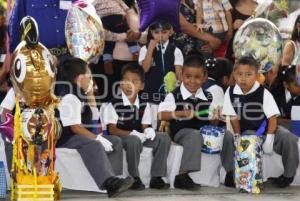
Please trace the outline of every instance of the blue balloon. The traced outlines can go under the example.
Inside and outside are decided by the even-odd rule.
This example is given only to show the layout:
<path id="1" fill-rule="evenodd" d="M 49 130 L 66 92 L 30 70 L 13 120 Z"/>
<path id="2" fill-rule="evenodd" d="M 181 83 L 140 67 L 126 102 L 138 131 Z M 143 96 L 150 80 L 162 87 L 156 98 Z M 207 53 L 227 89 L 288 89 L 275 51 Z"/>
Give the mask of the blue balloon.
<path id="1" fill-rule="evenodd" d="M 159 22 L 161 21 L 168 22 L 172 24 L 175 31 L 179 31 L 180 29 L 179 18 L 179 14 L 180 0 L 137 0 L 140 12 L 140 31 L 145 31 L 149 25 L 150 25 L 155 22 Z"/>

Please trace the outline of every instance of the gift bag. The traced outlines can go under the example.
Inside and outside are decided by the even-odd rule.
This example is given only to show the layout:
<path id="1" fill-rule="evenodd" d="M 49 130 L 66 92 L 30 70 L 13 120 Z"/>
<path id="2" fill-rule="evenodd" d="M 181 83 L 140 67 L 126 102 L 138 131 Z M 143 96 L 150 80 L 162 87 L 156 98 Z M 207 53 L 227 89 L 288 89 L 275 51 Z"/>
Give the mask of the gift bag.
<path id="1" fill-rule="evenodd" d="M 236 188 L 240 190 L 240 192 L 245 192 L 257 194 L 261 192 L 263 186 L 262 169 L 262 139 L 255 135 L 243 135 L 237 140 L 236 145 L 237 145 L 236 149 L 235 158 L 235 180 Z"/>
<path id="2" fill-rule="evenodd" d="M 202 147 L 202 151 L 203 153 L 214 154 L 219 154 L 222 149 L 224 136 L 225 134 L 225 129 L 221 127 L 208 125 L 200 128 L 200 133 L 203 137 L 204 142 Z"/>

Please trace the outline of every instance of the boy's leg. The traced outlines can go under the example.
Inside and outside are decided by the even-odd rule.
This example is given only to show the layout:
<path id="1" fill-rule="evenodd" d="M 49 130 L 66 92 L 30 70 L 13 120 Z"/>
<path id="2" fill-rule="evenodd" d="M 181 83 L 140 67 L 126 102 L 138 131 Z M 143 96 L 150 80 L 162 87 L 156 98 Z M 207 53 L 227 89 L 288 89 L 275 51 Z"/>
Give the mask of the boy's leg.
<path id="1" fill-rule="evenodd" d="M 201 166 L 201 150 L 203 143 L 203 139 L 202 135 L 200 135 L 199 131 L 195 129 L 185 128 L 186 129 L 181 129 L 175 136 L 173 141 L 183 146 L 183 153 L 181 161 L 180 172 L 186 172 L 199 171 Z"/>
<path id="2" fill-rule="evenodd" d="M 113 145 L 113 150 L 112 152 L 108 152 L 107 154 L 110 161 L 115 174 L 118 175 L 122 175 L 123 171 L 123 148 L 122 141 L 118 136 L 108 135 L 103 135 L 103 137 L 104 137 L 110 141 Z"/>
<path id="3" fill-rule="evenodd" d="M 68 142 L 63 145 L 64 148 L 76 149 L 81 156 L 82 159 L 86 167 L 93 178 L 99 189 L 103 189 L 103 185 L 105 181 L 109 178 L 114 176 L 113 168 L 112 167 L 105 151 L 104 148 L 101 143 L 95 140 L 82 136 L 78 135 L 75 135 L 67 141 Z"/>
<path id="4" fill-rule="evenodd" d="M 123 147 L 126 151 L 126 156 L 128 167 L 128 171 L 131 177 L 139 177 L 139 172 L 138 167 L 140 159 L 140 154 L 142 151 L 143 146 L 139 138 L 135 136 L 130 135 L 128 136 L 122 136 L 121 138 L 123 143 Z"/>
<path id="5" fill-rule="evenodd" d="M 222 165 L 224 168 L 226 172 L 226 175 L 224 185 L 228 187 L 235 187 L 234 178 L 234 169 L 235 171 L 234 162 L 234 153 L 235 149 L 234 142 L 233 134 L 230 132 L 226 130 L 225 129 L 225 134 L 224 136 L 222 149 L 220 154 L 221 158 Z"/>
<path id="6" fill-rule="evenodd" d="M 298 141 L 298 137 L 293 134 L 288 130 L 281 126 L 278 126 L 275 135 L 274 143 L 273 147 L 274 151 L 282 156 L 282 160 L 284 168 L 284 171 L 283 176 L 287 178 L 293 177 L 297 174 L 296 173 L 299 163 L 299 158 Z"/>
<path id="7" fill-rule="evenodd" d="M 175 188 L 191 190 L 189 189 L 195 189 L 198 185 L 194 183 L 194 181 L 190 178 L 188 174 L 189 172 L 198 171 L 201 169 L 201 150 L 203 143 L 203 137 L 200 133 L 199 130 L 189 128 L 185 128 L 176 133 L 174 140 L 177 143 L 183 146 L 183 152 L 181 160 L 181 164 L 179 172 L 179 174 L 175 176 L 174 185 Z"/>
<path id="8" fill-rule="evenodd" d="M 166 134 L 161 133 L 157 133 L 157 134 L 154 140 L 153 141 L 149 140 L 146 140 L 143 145 L 147 147 L 149 147 L 153 148 L 153 155 L 154 157 L 152 162 L 151 171 L 151 176 L 154 177 L 162 177 L 166 176 L 167 170 L 167 159 L 171 143 L 171 141 L 170 137 Z"/>

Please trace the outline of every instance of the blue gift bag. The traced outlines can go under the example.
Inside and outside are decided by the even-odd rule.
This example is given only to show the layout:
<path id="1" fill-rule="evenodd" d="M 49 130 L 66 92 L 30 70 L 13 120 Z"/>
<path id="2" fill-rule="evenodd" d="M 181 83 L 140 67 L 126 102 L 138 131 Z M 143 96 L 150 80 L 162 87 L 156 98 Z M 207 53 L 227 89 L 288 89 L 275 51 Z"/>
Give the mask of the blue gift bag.
<path id="1" fill-rule="evenodd" d="M 200 133 L 203 137 L 204 141 L 202 148 L 202 152 L 205 153 L 212 154 L 216 154 L 220 153 L 221 150 L 223 145 L 223 140 L 225 133 L 225 129 L 221 127 L 207 125 L 200 128 Z"/>
<path id="2" fill-rule="evenodd" d="M 0 198 L 4 198 L 6 197 L 7 187 L 6 178 L 5 171 L 4 162 L 2 161 L 0 161 Z"/>

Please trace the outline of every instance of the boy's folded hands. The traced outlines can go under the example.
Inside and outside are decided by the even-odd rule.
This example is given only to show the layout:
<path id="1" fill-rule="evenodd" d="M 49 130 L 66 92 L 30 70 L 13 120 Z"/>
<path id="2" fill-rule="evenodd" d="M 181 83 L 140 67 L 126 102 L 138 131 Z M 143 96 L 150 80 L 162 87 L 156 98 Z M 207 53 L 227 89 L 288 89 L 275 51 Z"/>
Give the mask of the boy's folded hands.
<path id="1" fill-rule="evenodd" d="M 135 130 L 131 130 L 133 131 L 128 135 L 133 135 L 139 138 L 143 144 L 146 140 L 146 135 L 143 133 L 139 132 Z"/>
<path id="2" fill-rule="evenodd" d="M 101 134 L 97 135 L 96 140 L 100 142 L 103 146 L 106 152 L 110 152 L 113 151 L 112 143 L 101 135 L 99 135 Z"/>
<path id="3" fill-rule="evenodd" d="M 150 128 L 146 128 L 144 131 L 144 133 L 146 137 L 146 139 L 150 139 L 152 141 L 155 139 L 156 135 L 155 130 L 153 128 L 149 127 Z"/>

